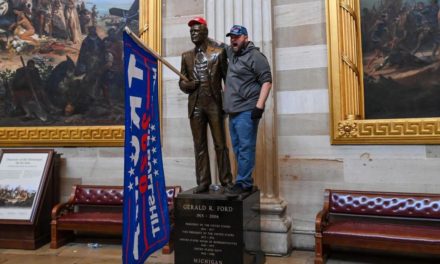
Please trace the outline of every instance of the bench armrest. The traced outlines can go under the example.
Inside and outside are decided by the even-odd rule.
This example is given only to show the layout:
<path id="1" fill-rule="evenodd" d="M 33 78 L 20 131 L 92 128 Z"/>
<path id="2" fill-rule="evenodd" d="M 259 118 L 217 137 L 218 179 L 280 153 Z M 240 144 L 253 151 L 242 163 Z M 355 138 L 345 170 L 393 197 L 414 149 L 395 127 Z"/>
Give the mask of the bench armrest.
<path id="1" fill-rule="evenodd" d="M 315 232 L 320 233 L 322 232 L 324 226 L 328 225 L 327 224 L 328 211 L 327 211 L 324 209 L 323 209 L 316 215 L 315 224 Z"/>
<path id="2" fill-rule="evenodd" d="M 52 210 L 52 220 L 57 220 L 58 217 L 69 212 L 73 212 L 74 210 L 74 204 L 72 203 L 66 202 L 68 203 L 60 203 L 54 206 Z"/>

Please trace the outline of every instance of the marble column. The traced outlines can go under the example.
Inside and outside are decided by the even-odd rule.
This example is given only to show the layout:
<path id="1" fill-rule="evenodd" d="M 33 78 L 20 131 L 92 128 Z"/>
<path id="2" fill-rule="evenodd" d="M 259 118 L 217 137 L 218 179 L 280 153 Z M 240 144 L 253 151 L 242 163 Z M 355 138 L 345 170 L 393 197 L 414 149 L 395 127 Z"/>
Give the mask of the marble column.
<path id="1" fill-rule="evenodd" d="M 262 249 L 267 255 L 285 255 L 290 254 L 292 246 L 291 233 L 291 219 L 286 214 L 287 203 L 279 196 L 279 184 L 278 161 L 276 111 L 276 100 L 275 93 L 271 92 L 266 104 L 264 116 L 260 123 L 259 130 L 257 153 L 257 161 L 254 175 L 256 184 L 258 185 L 262 192 L 260 209 L 261 215 L 261 227 L 259 231 L 261 237 Z M 272 0 L 205 0 L 205 14 L 208 24 L 210 37 L 223 42 L 229 43 L 229 39 L 224 36 L 234 24 L 240 24 L 245 26 L 248 30 L 250 40 L 254 42 L 256 46 L 261 48 L 262 52 L 266 55 L 272 67 L 273 74 L 276 72 L 274 68 L 272 38 L 273 40 L 272 27 Z M 276 89 L 276 76 L 273 76 L 273 89 Z"/>

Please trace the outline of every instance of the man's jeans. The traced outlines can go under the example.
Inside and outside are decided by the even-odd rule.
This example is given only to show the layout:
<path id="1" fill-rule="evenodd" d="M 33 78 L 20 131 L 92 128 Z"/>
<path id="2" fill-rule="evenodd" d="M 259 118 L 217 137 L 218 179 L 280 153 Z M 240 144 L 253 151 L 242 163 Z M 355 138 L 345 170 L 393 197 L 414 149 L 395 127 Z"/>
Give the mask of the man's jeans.
<path id="1" fill-rule="evenodd" d="M 246 111 L 237 114 L 229 115 L 229 127 L 232 145 L 238 166 L 238 170 L 236 178 L 236 184 L 241 184 L 241 188 L 247 189 L 253 187 L 253 182 L 252 173 L 255 166 L 256 147 L 257 133 L 259 120 L 251 120 L 251 111 Z"/>

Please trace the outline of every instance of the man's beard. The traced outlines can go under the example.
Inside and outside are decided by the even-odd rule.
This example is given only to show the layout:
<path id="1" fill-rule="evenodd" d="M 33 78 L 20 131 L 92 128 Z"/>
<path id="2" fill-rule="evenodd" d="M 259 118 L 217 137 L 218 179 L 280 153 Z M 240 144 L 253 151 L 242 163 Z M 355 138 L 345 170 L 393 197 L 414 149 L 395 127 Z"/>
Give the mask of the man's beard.
<path id="1" fill-rule="evenodd" d="M 235 55 L 239 55 L 245 50 L 247 46 L 247 42 L 244 42 L 242 43 L 237 46 L 233 47 L 233 51 Z"/>

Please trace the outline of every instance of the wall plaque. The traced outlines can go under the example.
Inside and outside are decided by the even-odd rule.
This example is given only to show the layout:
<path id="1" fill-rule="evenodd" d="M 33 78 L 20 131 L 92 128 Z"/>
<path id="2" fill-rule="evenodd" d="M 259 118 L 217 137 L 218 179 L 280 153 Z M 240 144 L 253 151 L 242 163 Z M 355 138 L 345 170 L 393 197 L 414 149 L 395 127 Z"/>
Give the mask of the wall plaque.
<path id="1" fill-rule="evenodd" d="M 0 162 L 0 248 L 35 249 L 47 243 L 50 239 L 50 228 L 51 212 L 53 205 L 57 203 L 59 198 L 58 187 L 58 165 L 59 155 L 52 149 L 7 149 L 1 151 Z"/>

